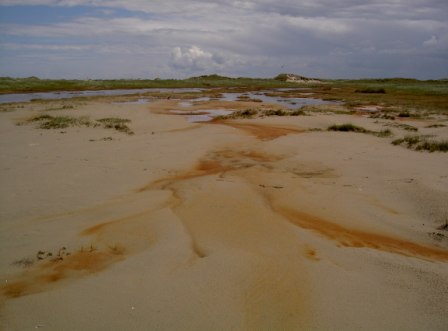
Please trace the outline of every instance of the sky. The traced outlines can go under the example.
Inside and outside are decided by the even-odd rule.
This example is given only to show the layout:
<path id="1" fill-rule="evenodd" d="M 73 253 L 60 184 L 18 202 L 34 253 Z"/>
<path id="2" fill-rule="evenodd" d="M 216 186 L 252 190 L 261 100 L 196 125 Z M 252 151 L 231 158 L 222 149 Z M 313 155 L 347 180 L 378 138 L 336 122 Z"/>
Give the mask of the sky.
<path id="1" fill-rule="evenodd" d="M 422 79 L 448 78 L 448 0 L 261 0 L 255 1 L 209 0 L 0 0 L 0 76 L 78 79 L 159 78 L 183 78 L 215 73 L 232 77 L 273 77 L 280 73 L 290 73 L 319 78 L 361 78 L 402 77 Z"/>

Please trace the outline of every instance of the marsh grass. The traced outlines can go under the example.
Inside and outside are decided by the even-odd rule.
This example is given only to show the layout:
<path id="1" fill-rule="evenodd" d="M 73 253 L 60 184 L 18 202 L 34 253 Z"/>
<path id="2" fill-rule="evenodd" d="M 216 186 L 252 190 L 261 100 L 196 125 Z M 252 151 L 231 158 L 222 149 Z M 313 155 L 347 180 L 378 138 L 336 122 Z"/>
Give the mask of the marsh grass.
<path id="1" fill-rule="evenodd" d="M 337 124 L 329 126 L 327 130 L 330 131 L 350 132 L 365 133 L 371 132 L 370 131 L 358 126 L 354 125 L 350 123 L 344 123 L 346 124 L 336 125 Z"/>
<path id="2" fill-rule="evenodd" d="M 387 91 L 383 88 L 366 87 L 368 88 L 357 89 L 356 88 L 355 93 L 359 93 L 376 94 L 385 94 L 386 92 Z"/>
<path id="3" fill-rule="evenodd" d="M 388 129 L 377 131 L 368 130 L 362 127 L 357 126 L 350 123 L 344 123 L 346 124 L 336 125 L 332 125 L 327 128 L 327 132 L 328 131 L 351 132 L 369 134 L 371 134 L 375 136 L 384 138 L 385 137 L 389 137 L 393 135 L 392 131 Z"/>
<path id="4" fill-rule="evenodd" d="M 59 107 L 46 108 L 45 111 L 49 111 L 66 110 L 72 109 L 76 108 L 72 105 L 63 105 Z"/>
<path id="5" fill-rule="evenodd" d="M 25 106 L 23 104 L 7 103 L 3 103 L 5 104 L 0 104 L 0 113 L 7 112 L 12 112 L 17 110 L 18 109 L 23 109 Z"/>
<path id="6" fill-rule="evenodd" d="M 25 122 L 18 123 L 18 125 L 21 125 L 32 122 L 39 122 L 38 128 L 43 129 L 63 129 L 71 127 L 101 127 L 108 129 L 114 129 L 117 131 L 131 135 L 135 133 L 126 125 L 131 122 L 129 119 L 117 118 L 105 118 L 99 119 L 94 122 L 90 120 L 87 116 L 76 117 L 66 116 L 55 116 L 44 114 L 33 117 Z"/>
<path id="7" fill-rule="evenodd" d="M 404 123 L 387 123 L 386 126 L 393 127 L 405 130 L 405 131 L 416 132 L 418 131 L 418 128 Z"/>
<path id="8" fill-rule="evenodd" d="M 296 83 L 291 83 L 275 80 L 276 79 L 248 78 L 243 77 L 235 78 L 225 77 L 217 75 L 204 75 L 206 76 L 193 77 L 181 80 L 175 79 L 157 79 L 149 80 L 145 79 L 129 80 L 125 79 L 107 80 L 56 80 L 40 79 L 36 77 L 20 78 L 0 77 L 0 93 L 35 92 L 62 91 L 99 90 L 110 89 L 131 89 L 154 88 L 182 88 L 225 87 L 241 87 L 264 88 L 293 87 L 300 86 Z"/>
<path id="9" fill-rule="evenodd" d="M 296 116 L 307 115 L 304 111 L 300 109 L 295 110 L 273 109 L 245 109 L 247 110 L 237 111 L 232 113 L 232 114 L 221 116 L 216 117 L 216 119 L 242 119 L 240 118 L 246 119 L 253 118 L 257 116 L 265 117 L 278 116 Z"/>
<path id="10" fill-rule="evenodd" d="M 46 115 L 40 115 L 32 118 L 27 122 L 38 122 L 40 123 L 38 127 L 42 129 L 60 129 L 77 126 L 79 127 L 82 126 L 89 127 L 95 125 L 86 117 L 81 117 L 77 118 L 68 116 L 53 116 L 45 114 Z"/>
<path id="11" fill-rule="evenodd" d="M 448 152 L 448 140 L 436 140 L 427 136 L 419 135 L 414 135 L 412 136 L 406 136 L 403 138 L 397 139 L 391 142 L 394 145 L 403 145 L 409 149 L 418 151 L 439 152 Z"/>
<path id="12" fill-rule="evenodd" d="M 135 133 L 125 124 L 132 122 L 128 119 L 118 118 L 114 118 L 113 117 L 109 118 L 105 118 L 99 119 L 96 121 L 102 124 L 104 128 L 117 130 L 117 131 L 125 133 L 129 135 L 133 135 Z"/>
<path id="13" fill-rule="evenodd" d="M 396 109 L 397 113 L 402 112 L 412 112 L 411 117 L 426 116 L 431 113 L 448 115 L 448 80 L 426 81 L 421 81 L 409 79 L 371 79 L 369 80 L 338 80 L 328 81 L 327 86 L 313 88 L 314 97 L 321 98 L 325 100 L 330 99 L 343 101 L 348 107 L 356 107 L 368 105 L 380 105 L 384 108 Z M 372 89 L 373 90 L 382 88 L 388 93 L 360 93 L 355 91 Z M 396 115 L 395 111 L 388 115 Z"/>
<path id="14" fill-rule="evenodd" d="M 252 118 L 256 115 L 258 114 L 258 110 L 254 109 L 244 109 L 246 110 L 242 110 L 234 112 L 233 113 L 228 115 L 220 116 L 215 117 L 215 119 L 221 120 L 230 119 L 241 119 L 241 118 L 245 119 Z"/>

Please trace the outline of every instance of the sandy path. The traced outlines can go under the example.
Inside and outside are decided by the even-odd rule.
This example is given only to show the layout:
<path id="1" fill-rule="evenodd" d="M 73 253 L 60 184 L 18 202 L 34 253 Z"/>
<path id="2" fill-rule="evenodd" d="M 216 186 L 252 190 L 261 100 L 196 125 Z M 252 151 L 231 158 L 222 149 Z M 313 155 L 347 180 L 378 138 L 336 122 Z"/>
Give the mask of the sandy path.
<path id="1" fill-rule="evenodd" d="M 135 135 L 131 136 L 100 128 L 70 128 L 64 133 L 38 130 L 30 126 L 15 126 L 16 121 L 30 116 L 30 109 L 1 114 L 1 221 L 0 225 L 2 297 L 0 320 L 4 330 L 21 330 L 35 327 L 51 330 L 211 330 L 326 330 L 333 329 L 356 330 L 445 330 L 448 326 L 448 253 L 446 237 L 436 241 L 432 235 L 447 209 L 448 193 L 447 154 L 419 153 L 390 145 L 388 139 L 351 133 L 308 132 L 310 128 L 324 128 L 336 122 L 350 121 L 377 130 L 379 125 L 368 118 L 326 115 L 230 121 L 200 124 L 187 122 L 183 116 L 167 115 L 169 111 L 180 107 L 174 99 L 146 105 L 113 105 L 106 102 L 91 102 L 76 108 L 76 115 L 88 115 L 96 118 L 114 116 L 129 118 Z M 244 109 L 248 103 L 215 103 L 191 105 L 192 110 L 223 108 Z"/>

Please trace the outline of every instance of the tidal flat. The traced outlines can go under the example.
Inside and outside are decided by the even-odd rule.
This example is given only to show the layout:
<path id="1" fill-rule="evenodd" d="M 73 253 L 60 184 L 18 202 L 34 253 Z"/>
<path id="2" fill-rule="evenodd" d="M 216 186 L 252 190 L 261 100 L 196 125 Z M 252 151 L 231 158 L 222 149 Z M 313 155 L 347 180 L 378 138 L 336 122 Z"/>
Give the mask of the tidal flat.
<path id="1" fill-rule="evenodd" d="M 448 329 L 448 153 L 448 84 L 444 81 L 375 80 L 357 81 L 324 81 L 318 84 L 249 83 L 233 84 L 220 78 L 178 86 L 194 90 L 146 90 L 124 95 L 98 95 L 0 104 L 0 316 L 0 323 L 5 330 L 45 329 L 50 330 L 444 330 Z"/>

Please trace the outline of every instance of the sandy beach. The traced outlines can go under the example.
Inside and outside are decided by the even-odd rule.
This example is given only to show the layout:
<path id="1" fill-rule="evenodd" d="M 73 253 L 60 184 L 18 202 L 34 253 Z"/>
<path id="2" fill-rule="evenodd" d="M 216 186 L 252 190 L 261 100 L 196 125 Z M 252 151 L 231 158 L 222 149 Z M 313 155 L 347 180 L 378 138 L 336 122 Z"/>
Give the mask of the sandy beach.
<path id="1" fill-rule="evenodd" d="M 405 135 L 402 124 L 412 125 L 422 133 L 448 139 L 448 127 L 427 127 L 435 123 L 446 123 L 446 119 L 376 119 L 361 111 L 355 114 L 344 113 L 339 106 L 301 116 L 266 116 L 194 122 L 194 116 L 209 114 L 210 110 L 235 111 L 258 107 L 279 109 L 283 107 L 252 101 L 195 100 L 167 98 L 140 104 L 117 103 L 132 97 L 98 97 L 70 102 L 70 107 L 61 107 L 65 101 L 30 102 L 0 113 L 0 330 L 414 330 L 448 330 L 448 234 L 443 222 L 448 220 L 448 154 L 421 152 L 390 144 L 393 139 Z M 99 125 L 44 130 L 28 120 L 42 114 L 87 117 L 92 121 L 104 118 L 124 118 L 133 134 L 128 134 Z M 352 123 L 376 133 L 388 127 L 395 137 L 381 137 L 370 134 L 326 131 L 331 124 Z"/>

